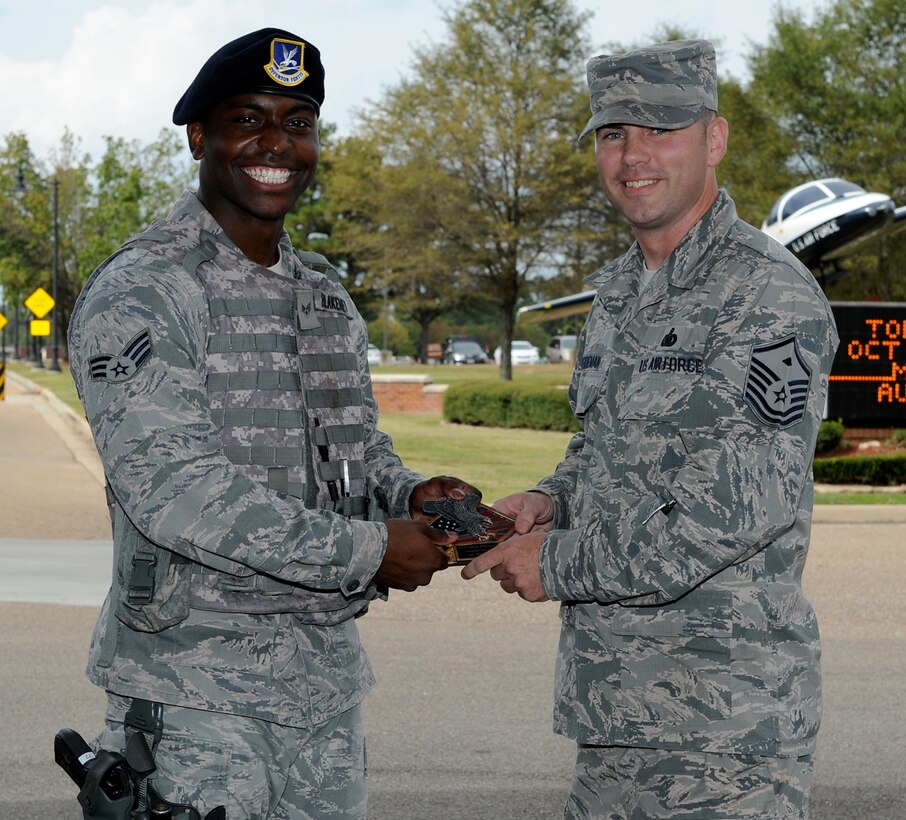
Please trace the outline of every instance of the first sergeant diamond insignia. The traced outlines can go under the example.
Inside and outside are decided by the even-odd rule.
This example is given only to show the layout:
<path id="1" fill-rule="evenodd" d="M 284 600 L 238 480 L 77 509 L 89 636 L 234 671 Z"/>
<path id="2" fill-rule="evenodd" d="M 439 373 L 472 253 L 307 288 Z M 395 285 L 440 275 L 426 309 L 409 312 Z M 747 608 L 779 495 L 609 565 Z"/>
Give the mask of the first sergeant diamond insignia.
<path id="1" fill-rule="evenodd" d="M 148 359 L 152 352 L 151 336 L 149 330 L 144 330 L 126 344 L 122 351 L 117 355 L 101 355 L 91 358 L 89 362 L 91 377 L 93 381 L 106 381 L 112 383 L 118 383 L 128 381 Z"/>
<path id="2" fill-rule="evenodd" d="M 756 416 L 766 423 L 784 428 L 801 421 L 805 414 L 811 380 L 811 371 L 801 357 L 795 336 L 777 342 L 753 347 L 751 354 L 745 388 L 745 400 Z"/>

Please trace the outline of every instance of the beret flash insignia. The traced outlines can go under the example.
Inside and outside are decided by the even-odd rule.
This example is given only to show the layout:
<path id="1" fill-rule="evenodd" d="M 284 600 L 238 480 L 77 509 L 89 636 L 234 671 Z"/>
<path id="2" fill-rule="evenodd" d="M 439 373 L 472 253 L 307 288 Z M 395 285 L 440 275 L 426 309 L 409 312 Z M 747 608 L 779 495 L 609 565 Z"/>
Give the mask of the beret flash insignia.
<path id="1" fill-rule="evenodd" d="M 301 41 L 279 38 L 274 38 L 271 44 L 271 58 L 269 63 L 264 66 L 265 70 L 274 81 L 283 85 L 292 86 L 297 85 L 305 80 L 309 75 L 303 65 L 303 59 L 305 43 Z"/>
<path id="2" fill-rule="evenodd" d="M 790 337 L 779 342 L 753 347 L 750 358 L 744 394 L 745 400 L 757 417 L 768 424 L 784 428 L 801 421 L 804 416 L 810 387 L 811 371 L 802 359 L 795 337 Z"/>
<path id="3" fill-rule="evenodd" d="M 152 352 L 151 336 L 149 330 L 144 330 L 125 345 L 122 351 L 117 355 L 101 355 L 91 358 L 89 362 L 92 380 L 119 383 L 129 380 L 149 358 Z"/>

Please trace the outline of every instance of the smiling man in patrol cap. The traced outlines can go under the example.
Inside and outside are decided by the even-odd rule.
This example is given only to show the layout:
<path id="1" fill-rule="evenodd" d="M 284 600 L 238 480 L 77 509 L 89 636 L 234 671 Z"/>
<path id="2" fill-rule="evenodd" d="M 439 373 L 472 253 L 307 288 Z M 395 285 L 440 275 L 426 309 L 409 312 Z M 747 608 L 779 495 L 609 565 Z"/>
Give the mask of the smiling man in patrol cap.
<path id="1" fill-rule="evenodd" d="M 829 306 L 811 274 L 783 247 L 737 217 L 732 199 L 717 185 L 716 168 L 727 150 L 728 122 L 718 115 L 715 55 L 711 42 L 692 40 L 658 44 L 625 54 L 593 57 L 587 65 L 592 115 L 581 135 L 594 134 L 597 169 L 605 195 L 631 226 L 636 242 L 628 252 L 589 277 L 586 285 L 598 291 L 580 340 L 569 396 L 581 428 L 556 471 L 532 489 L 497 501 L 496 507 L 516 517 L 518 534 L 465 567 L 465 578 L 487 571 L 506 589 L 530 601 L 563 601 L 554 729 L 577 742 L 577 760 L 565 814 L 569 818 L 806 818 L 821 700 L 818 630 L 813 609 L 802 593 L 801 576 L 808 548 L 813 492 L 811 462 L 838 338 Z"/>
<path id="2" fill-rule="evenodd" d="M 476 491 L 454 477 L 425 478 L 404 467 L 381 431 L 367 367 L 367 328 L 326 258 L 293 249 L 282 223 L 314 179 L 319 157 L 318 118 L 324 99 L 324 72 L 316 46 L 285 30 L 262 29 L 230 42 L 211 56 L 175 107 L 173 122 L 186 125 L 191 154 L 200 162 L 198 191 L 184 193 L 169 215 L 129 242 L 91 276 L 72 314 L 70 337 L 72 371 L 107 475 L 116 560 L 112 586 L 97 624 L 89 662 L 89 678 L 108 692 L 107 727 L 97 744 L 121 752 L 129 735 L 140 729 L 155 741 L 153 788 L 166 800 L 208 812 L 224 805 L 227 818 L 359 818 L 365 816 L 366 792 L 361 701 L 374 682 L 354 621 L 387 588 L 413 590 L 447 565 L 442 545 L 454 537 L 426 525 L 421 503 Z M 159 726 L 148 722 L 163 709 Z"/>

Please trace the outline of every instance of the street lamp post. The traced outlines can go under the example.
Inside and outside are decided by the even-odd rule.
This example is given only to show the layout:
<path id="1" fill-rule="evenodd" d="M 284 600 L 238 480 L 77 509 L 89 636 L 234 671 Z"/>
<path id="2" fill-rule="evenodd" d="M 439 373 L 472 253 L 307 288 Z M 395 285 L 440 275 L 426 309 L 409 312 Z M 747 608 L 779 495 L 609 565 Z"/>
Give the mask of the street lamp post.
<path id="1" fill-rule="evenodd" d="M 59 311 L 58 300 L 59 247 L 59 180 L 55 173 L 53 180 L 53 254 L 52 281 L 52 296 L 56 310 Z M 58 327 L 59 323 L 55 315 L 52 319 L 51 330 L 52 334 L 52 359 L 48 369 L 52 371 L 60 371 L 58 356 Z"/>
<path id="2" fill-rule="evenodd" d="M 52 296 L 54 307 L 58 309 L 59 248 L 59 179 L 55 173 L 52 180 L 53 204 L 53 231 Z M 52 359 L 47 369 L 54 371 L 60 371 L 58 355 L 58 323 L 56 315 L 51 317 L 51 341 Z M 26 189 L 24 170 L 20 166 L 15 191 L 22 194 Z M 35 338 L 36 354 L 34 366 L 38 368 L 43 368 L 40 343 L 37 336 Z"/>

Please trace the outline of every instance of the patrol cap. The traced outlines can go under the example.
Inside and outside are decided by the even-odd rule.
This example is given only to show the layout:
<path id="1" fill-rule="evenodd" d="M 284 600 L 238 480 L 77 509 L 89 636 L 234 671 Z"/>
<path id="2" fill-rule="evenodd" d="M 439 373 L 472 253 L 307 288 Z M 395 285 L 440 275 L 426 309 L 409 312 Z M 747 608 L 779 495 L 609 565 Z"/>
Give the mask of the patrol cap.
<path id="1" fill-rule="evenodd" d="M 313 45 L 295 34 L 276 28 L 265 28 L 243 36 L 221 47 L 205 63 L 174 109 L 173 124 L 182 125 L 197 121 L 222 101 L 235 95 L 251 93 L 272 93 L 304 100 L 312 104 L 318 114 L 324 98 L 324 73 L 319 50 Z"/>
<path id="2" fill-rule="evenodd" d="M 625 124 L 674 130 L 684 128 L 697 121 L 706 109 L 717 110 L 716 56 L 713 44 L 706 40 L 679 40 L 650 46 L 620 55 L 604 55 L 591 58 L 586 65 L 592 115 L 579 138 L 605 125 Z"/>

